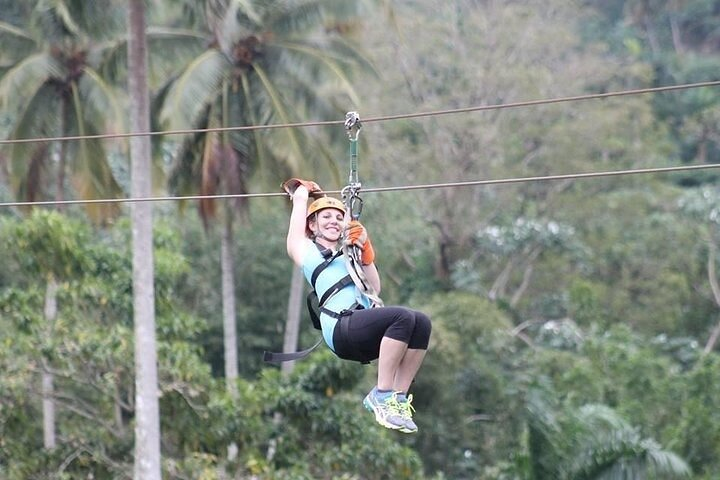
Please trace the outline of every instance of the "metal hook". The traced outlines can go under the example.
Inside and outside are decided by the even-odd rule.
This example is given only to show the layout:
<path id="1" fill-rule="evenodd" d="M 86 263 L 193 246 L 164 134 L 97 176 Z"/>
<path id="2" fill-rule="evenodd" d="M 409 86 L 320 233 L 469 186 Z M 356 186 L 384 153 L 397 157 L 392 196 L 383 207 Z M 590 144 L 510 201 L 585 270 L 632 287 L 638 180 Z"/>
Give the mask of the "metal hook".
<path id="1" fill-rule="evenodd" d="M 353 111 L 351 112 L 347 112 L 345 118 L 345 129 L 347 130 L 348 136 L 351 141 L 357 141 L 358 136 L 361 128 L 361 124 L 359 114 Z"/>
<path id="2" fill-rule="evenodd" d="M 360 183 L 354 183 L 344 187 L 341 191 L 341 195 L 351 219 L 354 220 L 358 220 L 362 212 L 363 204 L 363 200 L 359 195 Z"/>

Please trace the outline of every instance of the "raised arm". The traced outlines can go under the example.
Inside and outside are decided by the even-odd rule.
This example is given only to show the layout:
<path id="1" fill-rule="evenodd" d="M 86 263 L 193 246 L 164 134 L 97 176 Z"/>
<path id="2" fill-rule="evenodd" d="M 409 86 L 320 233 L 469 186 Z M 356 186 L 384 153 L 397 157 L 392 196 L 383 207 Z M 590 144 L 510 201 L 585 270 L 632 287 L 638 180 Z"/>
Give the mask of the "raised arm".
<path id="1" fill-rule="evenodd" d="M 292 210 L 290 219 L 286 245 L 288 254 L 297 266 L 302 266 L 302 262 L 307 244 L 305 232 L 307 208 L 307 202 L 309 197 L 309 193 L 306 187 L 301 185 L 296 188 L 291 197 L 292 201 Z"/>

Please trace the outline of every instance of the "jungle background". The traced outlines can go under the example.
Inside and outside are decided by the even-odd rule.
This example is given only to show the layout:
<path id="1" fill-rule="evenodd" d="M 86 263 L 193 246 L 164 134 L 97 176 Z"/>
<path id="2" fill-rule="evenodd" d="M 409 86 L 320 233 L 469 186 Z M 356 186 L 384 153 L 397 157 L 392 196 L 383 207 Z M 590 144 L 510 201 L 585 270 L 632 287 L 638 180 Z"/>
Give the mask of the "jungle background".
<path id="1" fill-rule="evenodd" d="M 711 170 L 365 193 L 362 219 L 375 244 L 385 303 L 406 305 L 430 313 L 434 328 L 429 353 L 412 389 L 419 433 L 407 436 L 380 428 L 360 403 L 374 383 L 375 367 L 339 361 L 325 348 L 284 369 L 263 363 L 262 352 L 304 348 L 319 338 L 304 312 L 302 284 L 284 251 L 289 204 L 286 196 L 152 203 L 155 321 L 162 479 L 593 479 L 718 478 L 720 471 L 720 309 L 718 172 Z M 154 196 L 279 192 L 279 183 L 292 176 L 314 179 L 329 191 L 344 187 L 348 170 L 348 140 L 342 124 L 304 128 L 223 130 L 229 127 L 343 119 L 346 111 L 357 111 L 362 118 L 713 81 L 720 76 L 720 2 L 708 0 L 428 0 L 366 1 L 160 0 L 146 3 L 152 131 L 211 129 L 192 134 L 151 137 Z M 135 384 L 131 206 L 127 203 L 60 204 L 0 208 L 0 479 L 132 479 L 138 394 Z M 358 174 L 365 188 L 719 163 L 720 88 L 705 87 L 582 101 L 365 123 L 360 134 Z M 1 0 L 0 5 L 0 135 L 3 140 L 123 133 L 128 127 L 127 3 L 119 0 Z M 128 198 L 133 183 L 127 137 L 0 144 L 0 202 L 21 202 Z"/>

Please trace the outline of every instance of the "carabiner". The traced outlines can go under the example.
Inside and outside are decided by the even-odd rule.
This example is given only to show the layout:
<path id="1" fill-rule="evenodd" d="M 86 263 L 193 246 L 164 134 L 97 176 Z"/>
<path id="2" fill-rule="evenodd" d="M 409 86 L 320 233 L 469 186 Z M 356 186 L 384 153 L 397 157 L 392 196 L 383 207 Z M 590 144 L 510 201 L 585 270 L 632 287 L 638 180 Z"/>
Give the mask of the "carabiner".
<path id="1" fill-rule="evenodd" d="M 350 207 L 349 205 L 350 216 L 352 220 L 358 220 L 362 212 L 363 206 L 363 202 L 362 198 L 356 195 L 350 199 Z"/>
<path id="2" fill-rule="evenodd" d="M 359 195 L 360 183 L 355 183 L 345 186 L 341 191 L 341 195 L 350 216 L 351 220 L 358 220 L 362 212 L 363 205 L 363 201 Z"/>
<path id="3" fill-rule="evenodd" d="M 361 128 L 361 124 L 359 114 L 353 111 L 351 112 L 347 112 L 345 118 L 345 122 L 344 124 L 347 131 L 348 136 L 351 141 L 357 141 L 358 136 Z"/>

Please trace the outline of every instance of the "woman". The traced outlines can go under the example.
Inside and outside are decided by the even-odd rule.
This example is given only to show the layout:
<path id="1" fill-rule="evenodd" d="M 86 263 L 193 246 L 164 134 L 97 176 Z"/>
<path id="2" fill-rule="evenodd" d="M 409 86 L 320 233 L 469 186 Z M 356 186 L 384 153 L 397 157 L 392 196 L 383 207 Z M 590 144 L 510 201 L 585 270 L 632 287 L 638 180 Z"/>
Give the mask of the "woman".
<path id="1" fill-rule="evenodd" d="M 305 276 L 314 286 L 319 298 L 327 297 L 321 306 L 320 320 L 324 341 L 340 358 L 365 362 L 378 359 L 377 384 L 364 399 L 363 405 L 374 413 L 376 421 L 385 427 L 407 433 L 414 433 L 418 429 L 412 418 L 412 395 L 407 395 L 409 387 L 420 367 L 427 351 L 431 329 L 430 319 L 422 313 L 402 307 L 382 307 L 372 308 L 369 299 L 352 283 L 342 283 L 342 279 L 347 277 L 348 271 L 343 255 L 338 253 L 345 230 L 345 207 L 341 201 L 332 197 L 322 196 L 308 205 L 309 194 L 323 195 L 317 183 L 292 178 L 283 185 L 291 196 L 293 205 L 287 238 L 287 251 L 294 263 L 303 269 Z M 361 247 L 362 272 L 376 292 L 380 292 L 380 278 L 374 262 L 375 254 L 366 230 L 357 220 L 348 223 L 344 242 Z M 316 269 L 325 262 L 326 266 L 317 274 Z"/>

